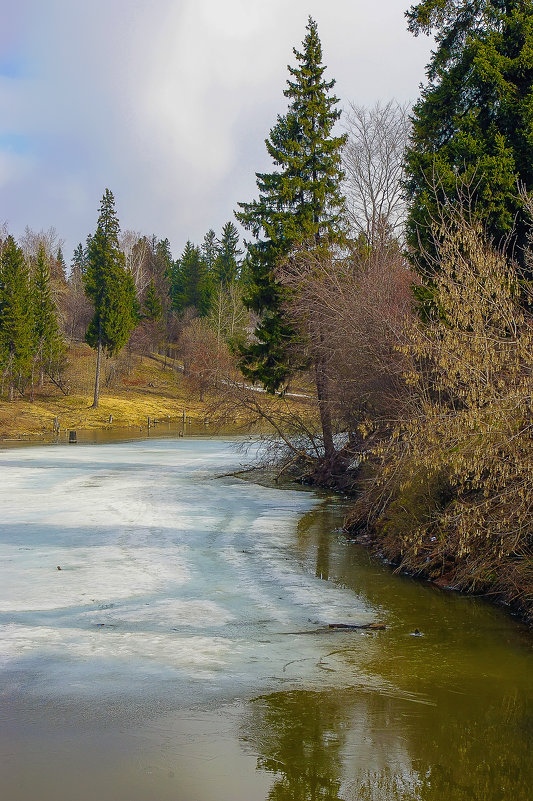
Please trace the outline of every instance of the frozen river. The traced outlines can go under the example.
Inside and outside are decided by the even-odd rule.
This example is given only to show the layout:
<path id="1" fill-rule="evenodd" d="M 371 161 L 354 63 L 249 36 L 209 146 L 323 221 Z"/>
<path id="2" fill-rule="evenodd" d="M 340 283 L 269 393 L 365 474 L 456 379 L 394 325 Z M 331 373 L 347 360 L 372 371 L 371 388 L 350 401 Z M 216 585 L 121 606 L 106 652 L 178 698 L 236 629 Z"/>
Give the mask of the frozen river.
<path id="1" fill-rule="evenodd" d="M 526 750 L 531 744 L 532 657 L 530 635 L 500 611 L 393 575 L 334 531 L 342 519 L 343 504 L 302 491 L 277 489 L 222 475 L 240 466 L 234 442 L 218 439 L 158 440 L 98 445 L 36 447 L 1 451 L 0 569 L 1 783 L 3 801 L 240 801 L 304 799 L 469 799 L 526 801 L 533 777 Z M 386 632 L 329 632 L 328 623 L 364 623 L 387 622 Z M 424 632 L 422 639 L 409 636 L 416 627 Z"/>

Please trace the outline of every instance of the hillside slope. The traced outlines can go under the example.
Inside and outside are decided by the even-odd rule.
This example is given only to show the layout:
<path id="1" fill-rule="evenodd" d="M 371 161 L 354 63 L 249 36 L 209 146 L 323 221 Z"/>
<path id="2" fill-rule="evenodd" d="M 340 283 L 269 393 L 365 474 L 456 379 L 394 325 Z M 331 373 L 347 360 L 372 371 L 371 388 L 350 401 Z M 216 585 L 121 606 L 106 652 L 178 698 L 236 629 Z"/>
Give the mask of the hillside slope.
<path id="1" fill-rule="evenodd" d="M 200 401 L 198 393 L 193 390 L 182 374 L 171 366 L 151 358 L 125 353 L 118 359 L 105 359 L 99 408 L 91 408 L 95 366 L 94 351 L 84 344 L 76 344 L 71 347 L 68 355 L 69 363 L 65 376 L 66 395 L 50 381 L 46 380 L 43 388 L 35 388 L 32 401 L 29 392 L 26 397 L 9 402 L 4 399 L 0 402 L 0 440 L 20 438 L 39 439 L 52 434 L 56 417 L 62 430 L 134 427 L 146 427 L 148 419 L 176 423 L 183 420 L 183 415 L 198 423 L 204 420 L 207 399 Z"/>

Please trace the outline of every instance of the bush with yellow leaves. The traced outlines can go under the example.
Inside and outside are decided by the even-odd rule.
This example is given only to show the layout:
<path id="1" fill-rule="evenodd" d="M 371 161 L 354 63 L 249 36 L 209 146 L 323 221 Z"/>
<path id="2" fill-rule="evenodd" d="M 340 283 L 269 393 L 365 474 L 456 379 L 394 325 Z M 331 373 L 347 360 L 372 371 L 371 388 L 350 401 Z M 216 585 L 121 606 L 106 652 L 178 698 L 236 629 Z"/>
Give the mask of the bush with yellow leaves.
<path id="1" fill-rule="evenodd" d="M 411 365 L 405 377 L 409 392 L 408 413 L 398 423 L 391 440 L 378 447 L 381 466 L 377 483 L 380 501 L 375 527 L 387 555 L 399 561 L 403 568 L 423 573 L 464 589 L 492 592 L 530 613 L 533 607 L 533 432 L 532 401 L 533 363 L 533 317 L 528 308 L 527 286 L 502 254 L 487 243 L 480 228 L 459 217 L 442 225 L 435 233 L 438 244 L 438 269 L 426 285 L 424 313 L 407 326 L 403 350 Z"/>

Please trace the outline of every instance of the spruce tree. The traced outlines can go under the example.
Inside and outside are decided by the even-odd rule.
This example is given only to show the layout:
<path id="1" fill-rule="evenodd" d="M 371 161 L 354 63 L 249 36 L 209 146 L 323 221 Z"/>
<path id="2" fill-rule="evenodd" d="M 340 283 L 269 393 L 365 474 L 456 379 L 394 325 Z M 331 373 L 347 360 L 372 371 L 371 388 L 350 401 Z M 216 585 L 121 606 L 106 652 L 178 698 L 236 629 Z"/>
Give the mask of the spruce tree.
<path id="1" fill-rule="evenodd" d="M 50 261 L 43 244 L 40 244 L 38 250 L 31 283 L 33 318 L 33 333 L 36 362 L 39 368 L 40 384 L 42 385 L 45 372 L 51 375 L 55 374 L 61 362 L 64 351 L 64 346 L 60 331 L 57 310 L 52 295 Z"/>
<path id="2" fill-rule="evenodd" d="M 64 284 L 66 281 L 66 265 L 62 250 L 61 245 L 59 245 L 57 250 L 56 259 L 56 270 L 57 278 Z"/>
<path id="3" fill-rule="evenodd" d="M 8 236 L 3 244 L 0 262 L 0 363 L 2 371 L 2 386 L 7 382 L 9 400 L 13 400 L 15 389 L 23 394 L 30 375 L 33 351 L 32 310 L 29 273 L 22 250 L 17 246 L 12 236 Z"/>
<path id="4" fill-rule="evenodd" d="M 222 229 L 222 235 L 218 243 L 218 253 L 214 268 L 216 280 L 225 288 L 235 282 L 238 276 L 239 270 L 239 256 L 243 253 L 238 249 L 239 239 L 239 234 L 237 228 L 232 222 L 227 222 Z"/>
<path id="5" fill-rule="evenodd" d="M 194 307 L 200 316 L 206 315 L 209 311 L 211 296 L 211 288 L 206 264 L 198 247 L 188 241 L 180 258 L 177 262 L 171 276 L 171 286 L 170 290 L 173 308 L 179 312 L 183 311 L 187 308 Z"/>
<path id="6" fill-rule="evenodd" d="M 164 283 L 169 280 L 173 264 L 173 259 L 168 238 L 156 242 L 154 250 L 155 264 L 155 272 L 160 282 Z"/>
<path id="7" fill-rule="evenodd" d="M 242 210 L 235 216 L 256 240 L 247 244 L 250 273 L 250 290 L 246 300 L 248 307 L 261 316 L 255 332 L 256 340 L 242 349 L 241 368 L 246 377 L 262 382 L 266 389 L 273 392 L 284 386 L 293 371 L 310 365 L 300 346 L 296 327 L 284 309 L 288 292 L 276 278 L 276 270 L 296 249 L 325 250 L 344 241 L 344 199 L 339 188 L 342 179 L 341 151 L 347 137 L 333 135 L 333 128 L 341 114 L 335 107 L 339 100 L 331 93 L 335 81 L 324 80 L 325 67 L 322 63 L 322 50 L 316 24 L 310 17 L 302 51 L 293 50 L 298 65 L 289 68 L 290 77 L 284 94 L 290 102 L 285 116 L 279 116 L 265 144 L 276 170 L 257 174 L 258 200 L 240 204 Z M 326 368 L 319 354 L 312 358 L 321 418 L 325 454 L 328 458 L 335 455 Z"/>
<path id="8" fill-rule="evenodd" d="M 524 263 L 524 250 L 527 240 L 527 217 L 520 202 L 519 188 L 533 189 L 533 3 L 522 0 L 424 0 L 412 6 L 407 15 L 411 33 L 435 33 L 436 47 L 427 70 L 428 82 L 414 108 L 412 140 L 406 156 L 406 188 L 410 206 L 407 228 L 407 238 L 417 263 L 426 269 L 432 269 L 433 246 L 431 226 L 442 207 L 467 201 L 469 209 L 481 221 L 496 244 L 506 244 L 507 250 Z"/>
<path id="9" fill-rule="evenodd" d="M 244 350 L 241 364 L 244 374 L 251 379 L 261 381 L 269 391 L 276 391 L 286 382 L 292 370 L 304 365 L 294 354 L 295 328 L 282 310 L 286 292 L 275 276 L 275 270 L 292 251 L 300 246 L 313 247 L 330 245 L 340 241 L 343 235 L 342 216 L 344 201 L 339 188 L 342 176 L 340 151 L 345 141 L 345 136 L 333 136 L 332 130 L 341 113 L 335 107 L 339 100 L 330 93 L 336 81 L 325 81 L 321 46 L 316 24 L 310 17 L 302 52 L 294 49 L 298 65 L 289 68 L 290 78 L 284 94 L 289 98 L 289 107 L 285 116 L 279 116 L 265 144 L 276 169 L 270 173 L 256 173 L 259 200 L 239 204 L 242 210 L 235 215 L 243 226 L 253 234 L 255 242 L 247 243 L 250 289 L 246 300 L 248 307 L 260 315 L 260 322 L 255 332 L 256 341 Z"/>
<path id="10" fill-rule="evenodd" d="M 128 340 L 130 335 L 138 320 L 138 307 L 133 278 L 125 267 L 125 258 L 118 244 L 119 223 L 115 211 L 113 193 L 106 189 L 102 199 L 96 231 L 94 235 L 88 238 L 88 257 L 84 276 L 85 292 L 94 305 L 94 314 L 86 334 L 86 340 L 90 346 L 97 350 L 97 360 L 93 407 L 97 407 L 99 400 L 99 387 L 102 350 L 111 355 L 118 353 Z"/>
<path id="11" fill-rule="evenodd" d="M 218 246 L 215 230 L 211 229 L 205 234 L 201 247 L 201 253 L 206 265 L 207 271 L 210 277 L 215 276 L 215 265 L 219 252 L 219 244 Z"/>
<path id="12" fill-rule="evenodd" d="M 152 321 L 156 321 L 161 318 L 163 310 L 163 306 L 160 298 L 157 292 L 153 279 L 152 278 L 146 290 L 143 305 L 143 312 L 142 316 L 146 319 Z"/>
<path id="13" fill-rule="evenodd" d="M 161 316 L 166 319 L 168 310 L 170 305 L 170 288 L 171 276 L 174 263 L 168 238 L 156 241 L 154 237 L 155 244 L 152 263 L 153 267 L 152 278 L 156 290 L 162 307 L 162 312 Z"/>
<path id="14" fill-rule="evenodd" d="M 86 255 L 82 243 L 79 243 L 74 251 L 71 263 L 71 268 L 69 280 L 72 284 L 77 284 L 81 282 L 86 266 Z"/>
<path id="15" fill-rule="evenodd" d="M 75 249 L 71 261 L 64 306 L 65 330 L 71 339 L 79 339 L 84 338 L 91 315 L 91 305 L 84 291 L 84 276 L 87 262 L 86 253 L 83 246 L 80 242 Z"/>

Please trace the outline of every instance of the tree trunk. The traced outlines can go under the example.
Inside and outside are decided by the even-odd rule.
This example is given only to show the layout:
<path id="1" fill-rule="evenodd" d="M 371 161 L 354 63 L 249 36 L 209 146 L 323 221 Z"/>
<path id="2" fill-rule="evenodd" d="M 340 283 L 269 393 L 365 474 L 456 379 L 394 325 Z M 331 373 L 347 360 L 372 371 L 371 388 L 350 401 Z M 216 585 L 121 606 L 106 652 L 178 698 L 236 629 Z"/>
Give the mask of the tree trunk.
<path id="1" fill-rule="evenodd" d="M 315 378 L 319 408 L 321 423 L 324 446 L 324 451 L 326 459 L 330 459 L 335 455 L 330 402 L 329 404 L 328 379 L 323 362 L 322 358 L 318 358 L 315 362 Z"/>
<path id="2" fill-rule="evenodd" d="M 94 391 L 94 398 L 92 408 L 97 408 L 99 404 L 99 388 L 100 380 L 101 358 L 101 339 L 100 335 L 98 341 L 97 354 L 97 358 L 96 371 Z"/>

